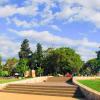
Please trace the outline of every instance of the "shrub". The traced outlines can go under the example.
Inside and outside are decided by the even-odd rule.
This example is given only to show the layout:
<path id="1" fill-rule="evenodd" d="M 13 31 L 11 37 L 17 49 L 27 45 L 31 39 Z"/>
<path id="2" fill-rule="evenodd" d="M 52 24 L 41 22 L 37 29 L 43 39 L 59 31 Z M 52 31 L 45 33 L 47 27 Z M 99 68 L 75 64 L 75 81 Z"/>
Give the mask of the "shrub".
<path id="1" fill-rule="evenodd" d="M 0 76 L 5 77 L 9 76 L 9 72 L 7 71 L 0 71 Z"/>
<path id="2" fill-rule="evenodd" d="M 39 76 L 43 75 L 44 69 L 40 67 L 38 67 L 37 71 L 36 69 L 36 74 Z"/>

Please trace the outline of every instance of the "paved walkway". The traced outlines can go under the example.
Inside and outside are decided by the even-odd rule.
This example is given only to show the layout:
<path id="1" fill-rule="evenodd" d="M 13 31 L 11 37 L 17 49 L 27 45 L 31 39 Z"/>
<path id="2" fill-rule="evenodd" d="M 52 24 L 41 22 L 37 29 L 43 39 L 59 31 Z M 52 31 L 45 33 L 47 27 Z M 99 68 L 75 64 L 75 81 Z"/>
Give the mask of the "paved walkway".
<path id="1" fill-rule="evenodd" d="M 24 94 L 10 93 L 0 92 L 0 100 L 82 100 L 84 99 L 80 99 L 69 97 L 64 97 L 56 96 L 52 96 L 38 95 L 32 95 L 34 94 L 30 95 L 28 94 Z M 72 86 L 74 85 L 63 82 L 47 82 L 49 81 L 45 82 L 33 84 L 31 85 L 38 85 L 41 86 L 39 85 L 46 86 Z"/>
<path id="2" fill-rule="evenodd" d="M 77 99 L 69 97 L 65 97 L 51 96 L 47 96 L 35 95 L 21 94 L 13 93 L 15 94 L 11 93 L 4 93 L 0 92 L 0 100 L 80 100 L 78 99 Z"/>

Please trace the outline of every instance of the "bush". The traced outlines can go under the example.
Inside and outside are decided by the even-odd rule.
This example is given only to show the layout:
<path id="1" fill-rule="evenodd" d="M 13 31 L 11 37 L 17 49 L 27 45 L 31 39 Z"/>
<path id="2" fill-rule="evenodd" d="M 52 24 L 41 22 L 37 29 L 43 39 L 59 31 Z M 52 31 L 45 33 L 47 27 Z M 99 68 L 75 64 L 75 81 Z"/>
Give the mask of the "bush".
<path id="1" fill-rule="evenodd" d="M 2 76 L 2 71 L 0 69 L 0 76 Z"/>
<path id="2" fill-rule="evenodd" d="M 21 74 L 19 75 L 23 77 L 25 72 L 29 70 L 29 66 L 27 66 L 27 61 L 28 63 L 27 59 L 21 59 L 17 65 L 16 68 L 17 73 Z"/>
<path id="3" fill-rule="evenodd" d="M 40 67 L 38 67 L 37 71 L 36 69 L 36 74 L 39 76 L 43 75 L 44 69 Z"/>
<path id="4" fill-rule="evenodd" d="M 9 76 L 9 72 L 7 71 L 0 71 L 0 76 L 5 77 Z"/>

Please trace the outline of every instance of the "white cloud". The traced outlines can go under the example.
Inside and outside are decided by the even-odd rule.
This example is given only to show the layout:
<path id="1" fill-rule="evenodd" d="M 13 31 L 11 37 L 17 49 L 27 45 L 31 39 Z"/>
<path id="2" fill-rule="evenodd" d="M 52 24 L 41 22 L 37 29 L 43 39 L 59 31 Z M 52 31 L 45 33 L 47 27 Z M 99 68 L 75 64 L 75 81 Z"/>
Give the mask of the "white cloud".
<path id="1" fill-rule="evenodd" d="M 95 26 L 96 24 L 96 27 L 100 28 L 100 1 L 98 0 L 93 1 L 95 0 L 58 0 L 60 1 L 56 0 L 39 0 L 41 1 L 34 0 L 30 0 L 34 3 L 31 4 L 34 4 L 35 3 L 37 7 L 38 3 L 41 4 L 45 3 L 46 4 L 45 9 L 41 12 L 39 12 L 40 17 L 41 15 L 42 21 L 41 19 L 42 23 L 41 21 L 42 24 L 50 23 L 56 19 L 58 18 L 63 20 L 70 21 L 87 21 L 93 23 Z M 56 7 L 57 5 L 58 9 L 60 6 L 60 11 L 58 11 L 54 13 L 53 14 L 53 10 L 50 8 Z M 55 4 L 58 3 L 58 5 Z"/>
<path id="2" fill-rule="evenodd" d="M 79 46 L 76 50 L 79 55 L 80 53 L 82 60 L 83 58 L 85 62 L 86 61 L 93 58 L 96 58 L 96 51 L 94 50 L 89 49 L 91 48 L 87 48 L 83 46 Z"/>
<path id="3" fill-rule="evenodd" d="M 8 19 L 10 20 L 7 19 L 9 23 L 9 20 L 13 22 L 16 26 L 26 28 L 30 28 L 34 26 L 34 27 L 39 26 L 39 22 L 38 24 L 37 22 L 33 20 L 31 21 L 21 20 L 15 17 L 15 18 L 10 19 L 12 20 Z"/>
<path id="4" fill-rule="evenodd" d="M 54 2 L 50 0 L 39 0 L 41 1 L 33 0 L 29 0 L 31 1 L 27 1 L 27 3 L 21 7 L 16 4 L 15 5 L 7 4 L 5 6 L 1 6 L 0 9 L 0 17 L 2 18 L 12 16 L 16 14 L 23 15 L 27 16 L 28 17 L 32 16 L 33 17 L 37 15 L 40 16 L 40 21 L 39 19 L 38 24 L 43 25 L 48 24 L 46 23 L 51 23 L 52 22 L 54 17 L 52 12 L 54 11 L 50 10 L 52 9 L 50 8 L 54 6 Z M 39 7 L 40 3 L 41 5 L 44 4 L 45 4 L 45 9 L 44 9 L 41 11 L 39 11 L 40 8 Z M 21 21 L 17 24 L 20 24 L 20 22 L 23 23 Z M 25 3 L 24 1 L 23 3 Z M 37 21 L 37 18 L 36 19 Z M 18 20 L 17 21 L 18 23 Z"/>
<path id="5" fill-rule="evenodd" d="M 14 30 L 9 30 L 12 31 L 19 35 L 23 37 L 29 37 L 35 40 L 41 41 L 42 42 L 51 43 L 59 45 L 63 44 L 61 45 L 75 46 L 81 46 L 93 48 L 98 48 L 98 47 L 100 44 L 100 43 L 94 42 L 89 41 L 87 38 L 84 38 L 80 40 L 73 40 L 69 38 L 65 37 L 58 36 L 51 33 L 47 31 L 45 31 L 39 32 L 34 30 L 30 30 L 18 31 L 18 32 Z M 44 38 L 41 38 L 42 37 Z"/>
<path id="6" fill-rule="evenodd" d="M 16 14 L 25 15 L 35 15 L 36 14 L 38 9 L 37 9 L 36 5 L 35 7 L 33 6 L 28 6 L 18 7 L 15 5 L 4 5 L 6 6 L 1 6 L 0 9 L 0 17 L 2 18 L 12 16 Z"/>
<path id="7" fill-rule="evenodd" d="M 15 14 L 16 8 L 17 7 L 13 6 L 8 5 L 4 7 L 0 7 L 0 17 L 4 17 L 13 16 L 11 15 Z"/>
<path id="8" fill-rule="evenodd" d="M 31 5 L 33 6 L 28 6 L 20 7 L 16 9 L 16 13 L 23 15 L 33 15 L 33 16 L 37 14 L 37 10 L 38 10 L 37 6 Z"/>
<path id="9" fill-rule="evenodd" d="M 100 43 L 96 42 L 92 42 L 87 39 L 88 38 L 84 38 L 81 40 L 76 40 L 76 43 L 80 45 L 81 46 L 93 48 L 98 48 L 98 47 L 100 44 Z"/>
<path id="10" fill-rule="evenodd" d="M 51 28 L 55 29 L 53 30 L 61 31 L 61 29 L 56 25 L 51 25 Z"/>
<path id="11" fill-rule="evenodd" d="M 100 28 L 100 1 L 98 0 L 93 1 L 95 0 L 29 0 L 31 1 L 26 1 L 22 3 L 26 4 L 21 7 L 17 6 L 17 4 L 15 5 L 6 4 L 5 6 L 1 6 L 0 9 L 0 17 L 4 17 L 13 16 L 15 14 L 25 15 L 30 16 L 30 15 L 33 16 L 37 15 L 40 16 L 39 24 L 43 25 L 48 23 L 52 23 L 54 20 L 59 18 L 60 19 L 68 21 L 66 22 L 71 21 L 71 22 L 74 21 L 87 21 L 92 23 L 97 26 L 96 27 Z M 44 6 L 45 8 L 41 11 L 39 11 L 39 5 L 43 5 L 42 4 L 46 5 Z M 55 10 L 51 8 L 56 8 L 54 7 L 59 8 L 61 9 L 59 11 L 53 11 Z M 4 0 L 0 1 L 3 2 L 3 1 Z M 57 3 L 59 4 L 56 4 Z"/>
<path id="12" fill-rule="evenodd" d="M 34 21 L 31 21 L 21 20 L 15 17 L 16 18 L 8 19 L 10 18 L 6 18 L 8 24 L 11 24 L 11 22 L 15 24 L 16 26 L 26 28 L 38 27 L 40 24 L 41 26 L 41 24 L 33 20 Z M 50 27 L 55 30 L 57 31 L 61 31 L 61 29 L 56 25 L 50 24 L 52 25 L 48 25 L 48 27 Z M 42 22 L 42 24 L 43 24 L 43 23 Z"/>
<path id="13" fill-rule="evenodd" d="M 22 27 L 28 28 L 32 26 L 33 25 L 25 20 L 23 21 L 16 18 L 14 18 L 13 17 L 12 22 L 16 24 L 17 26 Z"/>
<path id="14" fill-rule="evenodd" d="M 56 14 L 57 17 L 58 15 L 58 18 L 65 19 L 67 19 L 67 21 L 81 21 L 79 20 L 83 21 L 87 21 L 93 23 L 95 26 L 96 24 L 96 27 L 100 28 L 100 1 L 98 0 L 93 1 L 95 0 L 61 0 L 64 2 L 60 2 L 61 4 L 61 11 Z"/>
<path id="15" fill-rule="evenodd" d="M 21 7 L 20 8 L 17 4 L 13 4 L 15 5 L 8 3 L 10 4 L 5 4 L 4 6 L 0 6 L 0 17 L 4 17 L 13 16 L 14 14 L 27 15 L 31 16 L 29 15 L 33 16 L 37 14 L 38 14 L 39 6 L 38 8 L 39 4 L 41 4 L 45 3 L 46 5 L 46 9 L 44 10 L 45 14 L 44 16 L 46 17 L 47 12 L 48 14 L 49 16 L 50 14 L 48 12 L 51 12 L 50 9 L 51 6 L 53 6 L 53 2 L 52 2 L 49 0 L 39 0 L 41 1 L 33 0 L 29 0 L 31 1 L 27 1 L 26 5 L 25 2 L 23 0 L 23 4 L 25 4 L 25 5 L 24 5 Z M 9 0 L 1 0 L 0 2 L 3 3 L 7 2 Z"/>
<path id="16" fill-rule="evenodd" d="M 5 36 L 0 36 L 0 42 L 1 40 L 0 45 L 1 49 L 0 47 L 0 53 L 4 59 L 7 59 L 8 57 L 12 57 L 16 56 L 19 50 L 18 47 L 19 49 L 19 43 L 17 42 L 13 42 L 13 40 Z"/>

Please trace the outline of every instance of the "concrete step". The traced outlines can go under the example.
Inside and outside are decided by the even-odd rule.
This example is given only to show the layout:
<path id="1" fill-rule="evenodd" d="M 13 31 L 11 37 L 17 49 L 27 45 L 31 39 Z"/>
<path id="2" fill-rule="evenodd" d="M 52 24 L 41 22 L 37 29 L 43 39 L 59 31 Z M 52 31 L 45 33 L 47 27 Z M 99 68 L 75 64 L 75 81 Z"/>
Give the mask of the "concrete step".
<path id="1" fill-rule="evenodd" d="M 62 89 L 62 86 L 56 86 L 58 87 L 52 86 L 39 86 L 35 85 L 37 86 L 33 85 L 29 85 L 15 84 L 17 85 L 11 84 L 13 85 L 9 85 L 5 88 L 4 88 L 3 92 L 17 93 L 30 94 L 46 95 L 48 95 L 52 96 L 50 95 L 55 96 L 64 96 L 68 97 L 66 96 L 70 97 L 74 97 L 72 96 L 77 97 L 82 97 L 81 93 L 79 92 L 78 87 L 74 86 L 70 86 L 66 87 L 66 85 L 64 89 L 64 86 Z"/>
<path id="2" fill-rule="evenodd" d="M 72 97 L 83 98 L 83 96 L 80 90 L 77 86 L 73 85 L 70 85 L 65 83 L 66 81 L 70 81 L 71 79 L 72 78 L 60 77 L 52 77 L 48 79 L 47 82 L 42 83 L 38 84 L 11 84 L 4 88 L 5 89 L 1 91 L 3 92 L 16 93 L 29 94 L 42 95 L 57 96 Z"/>
<path id="3" fill-rule="evenodd" d="M 74 94 L 70 93 L 66 94 L 68 93 L 55 93 L 57 92 L 53 93 L 44 92 L 42 91 L 43 92 L 37 91 L 39 92 L 35 91 L 29 91 L 31 92 L 27 91 L 22 91 L 10 90 L 3 90 L 3 92 L 16 93 L 29 94 L 44 95 L 54 96 L 58 96 L 71 97 L 78 97 L 73 93 Z M 82 96 L 77 96 L 80 97 Z"/>
<path id="4" fill-rule="evenodd" d="M 17 86 L 19 85 L 15 86 L 8 86 L 4 89 L 32 89 L 37 90 L 35 89 L 41 90 L 39 89 L 44 90 L 50 90 L 54 91 L 52 90 L 61 91 L 75 91 L 79 88 L 75 87 L 61 87 L 55 86 L 57 87 L 52 86 L 54 87 L 50 86 L 28 86 L 30 85 L 26 86 L 28 85 L 22 86 Z"/>
<path id="5" fill-rule="evenodd" d="M 76 91 L 78 89 L 76 88 L 72 89 L 74 88 L 55 88 L 45 87 L 47 88 L 43 87 L 7 87 L 4 89 L 26 89 L 39 90 L 46 90 L 59 91 Z"/>
<path id="6" fill-rule="evenodd" d="M 36 85 L 28 84 L 30 85 L 24 84 L 11 84 L 6 87 L 29 87 L 33 88 L 31 87 L 35 88 L 33 87 L 38 88 L 63 88 L 61 89 L 69 88 L 76 89 L 78 87 L 73 85 L 67 86 L 58 86 L 54 85 L 56 86 L 44 85 L 42 85 L 38 84 L 40 85 Z"/>
<path id="7" fill-rule="evenodd" d="M 57 91 L 59 90 L 55 90 L 43 89 L 45 90 L 41 89 L 32 89 L 26 88 L 28 89 L 24 88 L 23 89 L 21 88 L 13 88 L 15 89 L 11 88 L 7 88 L 6 90 L 10 90 L 23 91 L 21 90 L 26 91 L 30 91 L 28 92 L 32 91 L 30 92 L 34 91 L 33 92 L 35 91 L 42 92 L 55 93 L 55 92 L 60 93 L 75 93 L 77 91 L 69 90 L 64 90 L 66 91 L 61 90 Z"/>

